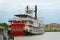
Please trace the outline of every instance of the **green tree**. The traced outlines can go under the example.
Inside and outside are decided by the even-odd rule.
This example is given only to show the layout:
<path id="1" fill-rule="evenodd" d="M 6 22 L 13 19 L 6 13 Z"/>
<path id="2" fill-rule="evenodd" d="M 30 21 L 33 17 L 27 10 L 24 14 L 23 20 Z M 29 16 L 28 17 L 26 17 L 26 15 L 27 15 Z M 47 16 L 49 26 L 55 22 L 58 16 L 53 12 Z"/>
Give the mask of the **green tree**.
<path id="1" fill-rule="evenodd" d="M 0 23 L 0 27 L 1 26 L 5 27 L 5 30 L 8 30 L 8 25 L 5 23 Z"/>

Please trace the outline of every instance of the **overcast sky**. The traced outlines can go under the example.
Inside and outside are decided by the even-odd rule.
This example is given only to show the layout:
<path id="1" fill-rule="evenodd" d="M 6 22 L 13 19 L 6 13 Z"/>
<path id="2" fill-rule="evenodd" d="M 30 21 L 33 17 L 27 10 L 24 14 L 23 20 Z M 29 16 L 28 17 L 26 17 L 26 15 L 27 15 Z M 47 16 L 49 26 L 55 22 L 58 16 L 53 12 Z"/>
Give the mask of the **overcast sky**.
<path id="1" fill-rule="evenodd" d="M 35 3 L 38 7 L 38 15 L 39 19 L 40 17 L 44 18 L 44 22 L 45 24 L 52 23 L 59 23 L 60 25 L 60 0 L 0 0 L 0 22 L 4 22 L 8 23 L 9 18 L 15 17 L 13 16 L 16 14 L 20 14 L 24 13 L 25 7 L 28 5 L 33 8 L 34 8 Z"/>

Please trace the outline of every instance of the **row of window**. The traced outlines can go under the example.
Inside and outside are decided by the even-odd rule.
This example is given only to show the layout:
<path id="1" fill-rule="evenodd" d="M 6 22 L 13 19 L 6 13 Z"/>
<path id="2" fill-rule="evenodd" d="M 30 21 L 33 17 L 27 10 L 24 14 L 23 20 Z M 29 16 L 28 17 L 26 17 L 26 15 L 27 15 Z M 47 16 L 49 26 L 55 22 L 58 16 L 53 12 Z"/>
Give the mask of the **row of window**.
<path id="1" fill-rule="evenodd" d="M 33 22 L 28 20 L 25 20 L 21 21 L 14 21 L 10 23 L 25 23 L 29 22 L 29 23 L 33 24 Z"/>

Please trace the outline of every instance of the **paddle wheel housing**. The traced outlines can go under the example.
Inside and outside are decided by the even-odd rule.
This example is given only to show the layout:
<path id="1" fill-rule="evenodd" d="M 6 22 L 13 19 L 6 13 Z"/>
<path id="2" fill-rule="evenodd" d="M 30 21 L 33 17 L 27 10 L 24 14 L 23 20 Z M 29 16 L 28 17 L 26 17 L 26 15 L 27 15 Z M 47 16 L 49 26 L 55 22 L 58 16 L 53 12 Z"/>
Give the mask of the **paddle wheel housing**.
<path id="1" fill-rule="evenodd" d="M 9 35 L 13 37 L 16 36 L 24 36 L 25 35 L 24 32 L 25 28 L 25 24 L 11 24 L 10 27 L 10 34 Z"/>

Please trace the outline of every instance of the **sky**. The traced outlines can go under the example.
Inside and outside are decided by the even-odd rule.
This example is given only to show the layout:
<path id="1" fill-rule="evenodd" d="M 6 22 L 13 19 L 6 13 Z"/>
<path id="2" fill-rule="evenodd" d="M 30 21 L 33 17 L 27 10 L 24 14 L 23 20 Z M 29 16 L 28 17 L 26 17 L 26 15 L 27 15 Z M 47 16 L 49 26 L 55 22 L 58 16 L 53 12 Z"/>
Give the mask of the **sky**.
<path id="1" fill-rule="evenodd" d="M 38 18 L 44 19 L 43 20 L 45 24 L 54 23 L 59 23 L 60 25 L 60 0 L 0 0 L 0 23 L 5 23 L 6 22 L 7 24 L 9 19 L 14 17 L 15 14 L 20 14 L 25 13 L 25 8 L 28 4 L 29 6 L 30 7 L 34 9 L 34 7 L 36 4 L 38 8 L 37 12 L 38 10 L 37 14 L 38 12 Z"/>

